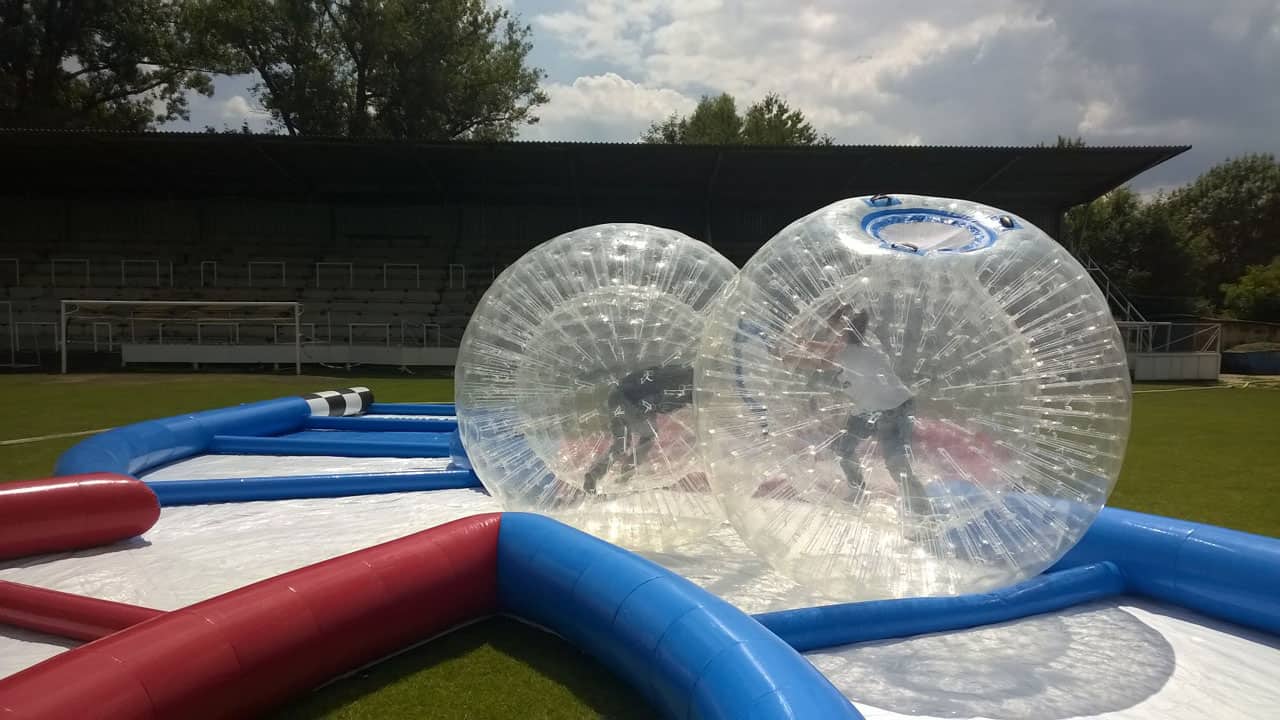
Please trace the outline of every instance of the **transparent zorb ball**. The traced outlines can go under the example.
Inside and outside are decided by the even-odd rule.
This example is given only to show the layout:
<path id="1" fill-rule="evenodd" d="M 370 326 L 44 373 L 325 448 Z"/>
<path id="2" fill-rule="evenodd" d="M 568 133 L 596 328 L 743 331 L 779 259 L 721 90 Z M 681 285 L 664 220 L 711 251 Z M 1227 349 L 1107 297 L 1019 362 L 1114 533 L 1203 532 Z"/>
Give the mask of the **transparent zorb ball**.
<path id="1" fill-rule="evenodd" d="M 692 402 L 693 369 L 708 306 L 734 274 L 737 267 L 707 245 L 675 231 L 641 224 L 607 224 L 576 230 L 539 245 L 503 272 L 478 303 L 460 346 L 456 369 L 456 398 L 461 440 L 482 483 L 506 508 L 548 514 L 605 539 L 636 549 L 667 549 L 701 536 L 724 518 L 710 489 L 697 451 Z"/>
<path id="2" fill-rule="evenodd" d="M 1103 296 L 1081 265 L 1047 235 L 1021 218 L 972 202 L 904 195 L 848 199 L 823 208 L 784 228 L 751 259 L 709 315 L 697 372 L 700 441 L 712 486 L 720 494 L 730 520 L 748 545 L 780 571 L 834 598 L 846 600 L 967 593 L 999 587 L 1042 572 L 1076 543 L 1104 504 L 1119 473 L 1128 434 L 1130 389 L 1124 345 Z"/>

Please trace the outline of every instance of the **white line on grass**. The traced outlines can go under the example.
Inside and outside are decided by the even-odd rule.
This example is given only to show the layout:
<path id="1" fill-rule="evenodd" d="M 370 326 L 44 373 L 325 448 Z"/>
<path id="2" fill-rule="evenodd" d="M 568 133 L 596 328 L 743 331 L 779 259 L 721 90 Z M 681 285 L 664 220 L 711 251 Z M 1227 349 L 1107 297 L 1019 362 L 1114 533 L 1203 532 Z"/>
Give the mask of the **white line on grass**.
<path id="1" fill-rule="evenodd" d="M 1212 390 L 1223 389 L 1230 389 L 1234 386 L 1226 385 L 1219 386 L 1199 387 L 1183 387 L 1159 389 L 1134 390 L 1132 394 L 1149 393 L 1160 393 L 1186 391 Z"/>
<path id="2" fill-rule="evenodd" d="M 113 428 L 101 428 L 103 429 L 88 430 L 64 433 L 53 434 L 5 440 L 0 441 L 0 446 L 24 444 L 48 440 L 83 436 L 96 434 Z"/>

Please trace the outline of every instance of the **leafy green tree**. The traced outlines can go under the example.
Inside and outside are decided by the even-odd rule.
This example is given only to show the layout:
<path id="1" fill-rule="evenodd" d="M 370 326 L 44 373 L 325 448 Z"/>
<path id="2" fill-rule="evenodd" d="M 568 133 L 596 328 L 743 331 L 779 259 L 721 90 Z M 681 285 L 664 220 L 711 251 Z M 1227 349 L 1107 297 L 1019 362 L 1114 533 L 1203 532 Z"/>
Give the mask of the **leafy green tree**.
<path id="1" fill-rule="evenodd" d="M 170 0 L 0 0 L 0 127 L 87 129 L 140 131 L 172 119 L 188 117 L 187 91 L 192 90 L 211 96 L 212 84 L 208 70 L 221 69 L 201 52 L 208 47 L 194 41 L 187 4 Z"/>
<path id="2" fill-rule="evenodd" d="M 831 145 L 833 141 L 829 135 L 824 134 L 820 135 L 806 119 L 801 111 L 790 108 L 784 100 L 776 94 L 770 93 L 762 100 L 749 107 L 743 119 L 741 134 L 742 141 L 747 144 L 760 145 Z"/>
<path id="3" fill-rule="evenodd" d="M 1241 319 L 1274 322 L 1280 322 L 1280 255 L 1266 265 L 1251 265 L 1237 282 L 1225 284 L 1223 288 L 1225 308 L 1234 316 Z"/>
<path id="4" fill-rule="evenodd" d="M 1202 293 L 1196 257 L 1181 243 L 1177 228 L 1170 220 L 1164 198 L 1159 197 L 1147 202 L 1127 188 L 1120 188 L 1091 203 L 1074 208 L 1066 214 L 1064 243 L 1078 254 L 1090 256 L 1106 274 L 1147 315 L 1197 311 Z"/>
<path id="5" fill-rule="evenodd" d="M 832 144 L 832 138 L 827 135 L 820 135 L 807 120 L 801 111 L 791 108 L 781 96 L 771 92 L 762 100 L 748 107 L 745 113 L 739 115 L 734 97 L 724 93 L 717 96 L 704 96 L 690 115 L 684 118 L 675 113 L 661 121 L 653 123 L 641 137 L 644 142 L 666 144 L 704 144 L 801 145 Z"/>
<path id="6" fill-rule="evenodd" d="M 1192 183 L 1173 192 L 1166 205 L 1170 216 L 1177 224 L 1186 249 L 1199 257 L 1203 267 L 1205 287 L 1214 303 L 1221 302 L 1220 288 L 1241 278 L 1250 266 L 1265 265 L 1280 252 L 1280 166 L 1272 155 L 1249 155 L 1222 163 L 1209 170 Z"/>
<path id="7" fill-rule="evenodd" d="M 407 138 L 427 140 L 504 140 L 513 138 L 521 125 L 536 122 L 535 107 L 548 101 L 539 84 L 543 72 L 526 64 L 531 45 L 529 26 L 520 24 L 503 8 L 489 8 L 483 0 L 346 0 L 202 0 L 202 17 L 213 43 L 230 49 L 234 64 L 259 76 L 254 95 L 288 134 Z"/>
<path id="8" fill-rule="evenodd" d="M 1081 148 L 1086 147 L 1086 143 L 1082 137 L 1074 137 L 1058 135 L 1052 147 L 1059 148 Z M 1040 142 L 1037 147 L 1050 147 L 1047 143 Z"/>

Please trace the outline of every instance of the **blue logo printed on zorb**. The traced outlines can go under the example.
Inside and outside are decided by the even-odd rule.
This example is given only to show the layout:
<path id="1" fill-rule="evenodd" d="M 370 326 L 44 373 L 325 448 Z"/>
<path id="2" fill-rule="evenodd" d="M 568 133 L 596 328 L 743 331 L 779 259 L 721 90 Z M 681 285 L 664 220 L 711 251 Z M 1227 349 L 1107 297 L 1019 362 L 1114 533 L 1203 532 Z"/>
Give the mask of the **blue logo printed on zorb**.
<path id="1" fill-rule="evenodd" d="M 893 209 L 869 214 L 863 218 L 861 225 L 864 232 L 880 241 L 882 248 L 919 255 L 932 253 L 966 253 L 991 247 L 996 242 L 997 233 L 1016 228 L 1017 224 L 1010 217 L 1007 222 L 999 218 L 979 218 L 941 210 L 917 208 L 913 209 Z M 892 239 L 894 228 L 921 224 L 941 224 L 962 232 L 957 234 L 963 240 L 951 240 L 935 246 L 929 247 L 907 241 Z"/>

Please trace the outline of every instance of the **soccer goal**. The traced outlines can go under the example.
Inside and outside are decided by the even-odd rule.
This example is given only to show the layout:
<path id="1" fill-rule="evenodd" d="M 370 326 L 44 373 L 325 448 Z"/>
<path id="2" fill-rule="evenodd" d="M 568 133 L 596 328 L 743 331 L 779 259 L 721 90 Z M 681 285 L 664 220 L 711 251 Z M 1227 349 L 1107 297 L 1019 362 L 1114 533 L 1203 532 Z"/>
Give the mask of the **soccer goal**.
<path id="1" fill-rule="evenodd" d="M 123 361 L 189 363 L 196 366 L 202 363 L 245 362 L 294 363 L 296 373 L 301 374 L 304 338 L 301 302 L 132 301 L 128 300 L 62 300 L 59 321 L 61 373 L 67 373 L 71 350 L 121 351 Z"/>

